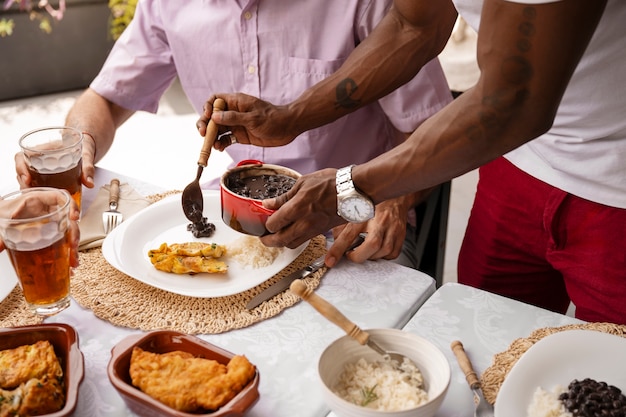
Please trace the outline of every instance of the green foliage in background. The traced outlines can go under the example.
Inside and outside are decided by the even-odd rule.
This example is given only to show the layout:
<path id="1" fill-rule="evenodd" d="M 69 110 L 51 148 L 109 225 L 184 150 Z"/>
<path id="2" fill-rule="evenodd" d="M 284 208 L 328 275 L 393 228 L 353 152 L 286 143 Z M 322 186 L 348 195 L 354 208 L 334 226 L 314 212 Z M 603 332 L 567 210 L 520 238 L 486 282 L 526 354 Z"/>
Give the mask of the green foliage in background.
<path id="1" fill-rule="evenodd" d="M 52 30 L 51 19 L 61 21 L 66 8 L 65 0 L 58 0 L 58 8 L 55 9 L 48 0 L 41 0 L 34 2 L 31 0 L 5 0 L 1 11 L 18 10 L 22 12 L 28 13 L 30 20 L 36 22 L 40 30 L 49 34 Z M 0 20 L 0 37 L 4 38 L 13 34 L 15 23 L 13 19 L 2 17 Z"/>
<path id="2" fill-rule="evenodd" d="M 113 40 L 117 40 L 126 28 L 134 16 L 136 5 L 138 0 L 109 0 L 109 8 L 111 12 L 109 27 L 109 34 Z"/>
<path id="3" fill-rule="evenodd" d="M 66 4 L 65 0 L 58 0 L 58 8 L 55 9 L 48 0 L 4 0 L 2 8 L 0 10 L 0 38 L 11 36 L 15 29 L 15 24 L 14 20 L 8 17 L 1 16 L 3 11 L 12 11 L 17 10 L 20 12 L 28 13 L 29 19 L 37 24 L 40 30 L 48 34 L 52 32 L 52 20 L 61 21 L 66 9 Z M 114 40 L 118 39 L 133 18 L 138 0 L 108 0 L 108 7 L 110 11 L 109 22 L 109 31 L 108 35 Z"/>

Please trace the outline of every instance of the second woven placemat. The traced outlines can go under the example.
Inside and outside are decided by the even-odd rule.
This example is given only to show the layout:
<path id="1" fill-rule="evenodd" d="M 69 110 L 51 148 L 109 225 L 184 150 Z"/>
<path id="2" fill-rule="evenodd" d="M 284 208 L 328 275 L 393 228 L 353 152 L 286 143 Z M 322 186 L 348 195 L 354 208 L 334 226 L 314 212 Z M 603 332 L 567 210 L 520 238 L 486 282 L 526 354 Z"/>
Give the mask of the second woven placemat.
<path id="1" fill-rule="evenodd" d="M 583 324 L 575 324 L 558 327 L 553 327 L 541 328 L 534 331 L 527 337 L 514 340 L 506 351 L 496 354 L 490 367 L 485 370 L 481 377 L 481 384 L 484 396 L 487 402 L 494 404 L 500 388 L 509 372 L 522 355 L 533 345 L 544 337 L 557 332 L 568 330 L 574 330 L 578 329 L 599 331 L 624 337 L 626 337 L 626 325 L 619 325 L 611 323 L 587 323 Z"/>
<path id="2" fill-rule="evenodd" d="M 326 252 L 326 240 L 323 234 L 311 239 L 303 252 L 289 265 L 273 277 L 258 286 L 243 292 L 229 296 L 216 298 L 197 298 L 180 295 L 152 287 L 124 274 L 113 267 L 104 259 L 100 248 L 96 248 L 80 253 L 80 266 L 75 270 L 71 285 L 72 296 L 82 306 L 91 310 L 100 318 L 116 325 L 148 331 L 158 329 L 175 330 L 189 334 L 214 334 L 245 327 L 276 315 L 299 300 L 297 296 L 287 290 L 252 310 L 246 310 L 245 305 L 253 296 L 290 273 L 303 268 Z M 322 268 L 304 280 L 309 288 L 317 288 L 326 268 Z"/>

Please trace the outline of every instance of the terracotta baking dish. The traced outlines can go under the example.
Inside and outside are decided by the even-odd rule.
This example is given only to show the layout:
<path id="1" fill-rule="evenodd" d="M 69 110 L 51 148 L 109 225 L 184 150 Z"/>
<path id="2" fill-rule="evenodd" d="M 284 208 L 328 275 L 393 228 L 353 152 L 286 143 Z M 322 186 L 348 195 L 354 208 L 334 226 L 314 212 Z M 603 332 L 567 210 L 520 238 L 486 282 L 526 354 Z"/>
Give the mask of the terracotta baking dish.
<path id="1" fill-rule="evenodd" d="M 255 236 L 262 236 L 268 233 L 265 227 L 265 224 L 268 218 L 274 211 L 263 207 L 261 200 L 243 196 L 236 193 L 231 190 L 229 182 L 234 178 L 242 179 L 248 177 L 263 175 L 284 175 L 296 179 L 301 176 L 298 172 L 283 166 L 268 164 L 255 160 L 245 160 L 238 163 L 237 166 L 228 170 L 222 175 L 220 183 L 220 188 L 222 219 L 226 225 L 239 232 Z"/>
<path id="2" fill-rule="evenodd" d="M 160 330 L 142 334 L 129 336 L 113 347 L 112 354 L 107 370 L 110 381 L 120 394 L 129 408 L 140 417 L 195 417 L 200 416 L 223 417 L 239 417 L 244 415 L 257 401 L 259 397 L 258 386 L 260 378 L 258 368 L 254 378 L 239 394 L 219 410 L 205 414 L 194 414 L 178 411 L 152 398 L 132 385 L 129 373 L 130 361 L 133 347 L 138 346 L 144 350 L 156 353 L 164 353 L 178 350 L 188 352 L 197 357 L 215 360 L 224 364 L 228 363 L 234 354 L 202 340 L 196 337 L 173 331 Z"/>
<path id="3" fill-rule="evenodd" d="M 12 349 L 20 346 L 33 344 L 41 340 L 48 340 L 52 345 L 63 369 L 66 392 L 66 401 L 64 406 L 60 411 L 43 415 L 43 417 L 61 417 L 70 416 L 75 410 L 78 398 L 79 387 L 84 377 L 84 359 L 78 344 L 78 337 L 74 328 L 66 324 L 57 324 L 51 323 L 47 324 L 34 325 L 0 329 L 0 350 Z"/>

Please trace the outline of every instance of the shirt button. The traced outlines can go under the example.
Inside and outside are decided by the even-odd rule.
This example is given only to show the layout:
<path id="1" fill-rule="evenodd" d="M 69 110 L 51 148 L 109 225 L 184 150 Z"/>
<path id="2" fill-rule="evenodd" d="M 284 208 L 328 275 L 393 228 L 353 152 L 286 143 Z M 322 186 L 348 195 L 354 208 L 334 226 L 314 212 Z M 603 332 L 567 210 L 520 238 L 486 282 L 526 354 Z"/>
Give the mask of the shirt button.
<path id="1" fill-rule="evenodd" d="M 256 70 L 254 66 L 250 65 L 249 67 L 248 65 L 248 73 L 251 74 L 255 73 L 255 69 Z"/>
<path id="2" fill-rule="evenodd" d="M 252 13 L 248 11 L 249 12 L 245 12 L 244 17 L 247 21 L 248 20 L 252 18 Z"/>

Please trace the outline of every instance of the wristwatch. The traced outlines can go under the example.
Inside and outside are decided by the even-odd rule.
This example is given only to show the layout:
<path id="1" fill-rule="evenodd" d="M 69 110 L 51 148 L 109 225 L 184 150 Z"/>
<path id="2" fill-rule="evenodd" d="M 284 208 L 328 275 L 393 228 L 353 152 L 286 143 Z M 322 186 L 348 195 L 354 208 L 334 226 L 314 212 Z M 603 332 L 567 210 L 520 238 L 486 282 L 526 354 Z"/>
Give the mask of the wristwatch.
<path id="1" fill-rule="evenodd" d="M 352 170 L 355 165 L 351 165 L 337 170 L 336 175 L 337 205 L 337 214 L 349 222 L 354 223 L 361 223 L 369 220 L 374 217 L 374 205 L 371 199 L 357 190 L 352 180 Z"/>

